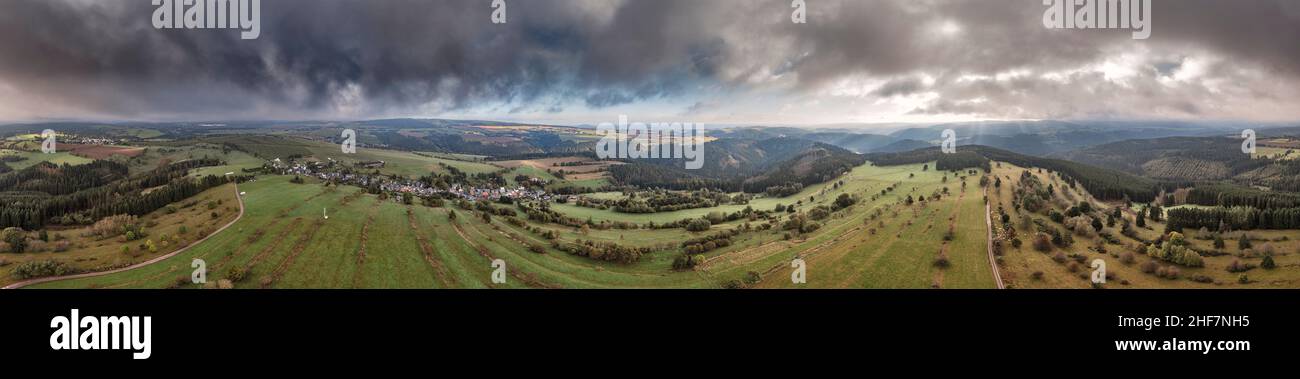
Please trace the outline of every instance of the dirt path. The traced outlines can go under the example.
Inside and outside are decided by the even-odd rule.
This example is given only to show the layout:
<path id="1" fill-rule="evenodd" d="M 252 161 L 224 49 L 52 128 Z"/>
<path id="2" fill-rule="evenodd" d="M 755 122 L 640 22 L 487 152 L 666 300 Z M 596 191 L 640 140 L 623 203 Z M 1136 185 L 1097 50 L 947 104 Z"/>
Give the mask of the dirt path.
<path id="1" fill-rule="evenodd" d="M 239 194 L 239 190 L 236 182 L 234 186 L 234 191 L 240 207 L 238 216 L 235 219 L 211 233 L 207 236 L 171 253 L 160 256 L 138 264 L 119 269 L 99 272 L 87 273 L 53 277 L 46 277 L 31 279 L 11 284 L 2 288 L 4 289 L 15 289 L 37 284 L 57 281 L 101 276 L 123 272 L 136 269 L 162 261 L 182 253 L 216 235 L 238 222 L 244 216 L 244 204 Z"/>
<path id="2" fill-rule="evenodd" d="M 985 204 L 986 234 L 986 248 L 989 261 L 992 269 L 992 273 L 998 289 L 1005 289 L 1004 283 L 1000 275 L 1000 271 L 996 260 L 993 248 L 993 241 L 990 203 L 986 200 Z M 985 197 L 987 198 L 987 188 L 984 188 L 983 192 Z"/>

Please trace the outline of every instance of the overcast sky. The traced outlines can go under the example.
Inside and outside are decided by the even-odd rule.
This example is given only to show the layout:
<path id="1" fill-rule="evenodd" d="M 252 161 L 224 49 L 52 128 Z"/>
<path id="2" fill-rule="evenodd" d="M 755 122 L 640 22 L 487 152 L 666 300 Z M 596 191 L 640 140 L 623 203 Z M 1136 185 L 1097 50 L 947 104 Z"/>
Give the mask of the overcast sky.
<path id="1" fill-rule="evenodd" d="M 1042 23 L 1045 7 L 1040 0 L 925 1 L 807 0 L 807 23 L 791 23 L 791 0 L 507 0 L 507 23 L 491 24 L 491 0 L 261 1 L 261 38 L 241 41 L 238 30 L 154 29 L 150 0 L 7 0 L 0 4 L 0 120 L 94 119 L 117 120 L 352 119 L 391 117 L 475 118 L 562 123 L 596 123 L 627 113 L 632 120 L 788 124 L 905 122 L 999 119 L 1151 119 L 1296 121 L 1300 113 L 1300 1 L 1210 0 L 1154 1 L 1150 39 L 1134 40 L 1128 30 L 1047 30 Z"/>

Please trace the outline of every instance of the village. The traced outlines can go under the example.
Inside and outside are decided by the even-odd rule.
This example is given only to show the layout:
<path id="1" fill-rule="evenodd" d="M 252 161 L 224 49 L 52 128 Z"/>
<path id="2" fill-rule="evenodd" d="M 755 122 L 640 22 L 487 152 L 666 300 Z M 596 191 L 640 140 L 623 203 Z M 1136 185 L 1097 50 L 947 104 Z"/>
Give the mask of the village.
<path id="1" fill-rule="evenodd" d="M 359 173 L 333 167 L 338 163 L 331 159 L 330 162 L 305 162 L 292 161 L 287 163 L 277 158 L 269 163 L 277 172 L 284 175 L 295 175 L 311 177 L 338 184 L 347 184 L 365 188 L 377 186 L 380 191 L 390 193 L 408 193 L 418 197 L 460 198 L 471 201 L 485 200 L 494 201 L 504 197 L 515 200 L 548 201 L 552 199 L 552 195 L 543 190 L 531 189 L 521 186 L 512 188 L 502 187 L 487 188 L 453 184 L 447 188 L 437 188 L 419 180 L 405 179 L 395 179 L 383 175 Z M 374 166 L 368 162 L 368 167 Z"/>

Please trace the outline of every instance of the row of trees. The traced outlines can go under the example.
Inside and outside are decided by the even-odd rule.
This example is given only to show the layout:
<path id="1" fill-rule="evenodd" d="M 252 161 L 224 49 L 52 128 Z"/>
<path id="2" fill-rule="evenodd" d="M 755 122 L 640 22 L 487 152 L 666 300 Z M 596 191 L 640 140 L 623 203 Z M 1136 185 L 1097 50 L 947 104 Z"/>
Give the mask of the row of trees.
<path id="1" fill-rule="evenodd" d="M 949 154 L 942 154 L 938 157 L 935 168 L 940 171 L 953 171 L 971 168 L 977 168 L 981 169 L 985 172 L 991 172 L 991 165 L 989 159 L 974 152 L 968 151 L 963 151 Z"/>
<path id="2" fill-rule="evenodd" d="M 1300 229 L 1300 207 L 1294 208 L 1279 208 L 1261 209 L 1243 206 L 1223 207 L 1207 208 L 1175 208 L 1166 210 L 1167 223 L 1169 230 L 1182 230 L 1186 228 L 1205 228 L 1218 230 L 1228 228 L 1240 230 L 1259 229 Z"/>
<path id="3" fill-rule="evenodd" d="M 1222 206 L 1226 207 L 1243 206 L 1262 209 L 1283 208 L 1295 208 L 1300 207 L 1300 194 L 1258 190 L 1253 188 L 1222 184 L 1206 184 L 1198 185 L 1189 191 L 1186 202 L 1193 204 L 1211 206 Z"/>
<path id="4" fill-rule="evenodd" d="M 554 247 L 569 254 L 587 257 L 593 259 L 627 264 L 637 262 L 643 255 L 651 253 L 654 249 L 647 247 L 632 247 L 606 242 L 584 241 L 580 240 L 575 243 L 554 243 Z"/>
<path id="5" fill-rule="evenodd" d="M 644 213 L 667 212 L 688 209 L 713 207 L 718 205 L 731 204 L 742 205 L 748 203 L 750 196 L 745 194 L 740 194 L 733 196 L 717 191 L 703 190 L 686 193 L 659 190 L 655 191 L 632 192 L 624 198 L 618 199 L 598 199 L 583 197 L 576 201 L 575 205 L 592 208 L 605 209 L 611 208 L 617 212 L 626 213 Z"/>

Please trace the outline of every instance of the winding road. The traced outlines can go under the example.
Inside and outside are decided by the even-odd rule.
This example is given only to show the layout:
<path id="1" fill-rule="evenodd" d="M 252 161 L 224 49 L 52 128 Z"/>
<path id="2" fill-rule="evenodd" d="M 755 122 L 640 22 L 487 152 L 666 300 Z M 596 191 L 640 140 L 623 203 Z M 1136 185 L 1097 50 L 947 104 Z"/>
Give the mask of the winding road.
<path id="1" fill-rule="evenodd" d="M 127 267 L 112 270 L 61 276 L 35 278 L 7 285 L 2 289 L 16 289 L 32 285 L 56 281 L 100 276 L 118 273 L 140 268 L 146 266 L 162 261 L 184 252 L 193 247 L 220 233 L 240 220 L 244 214 L 244 205 L 238 189 L 238 183 L 234 183 L 234 189 L 237 200 L 239 204 L 239 214 L 235 219 L 211 233 L 207 236 L 173 252 Z"/>

